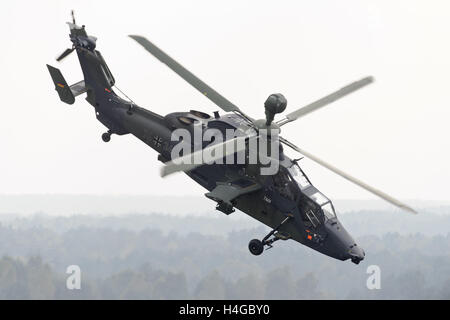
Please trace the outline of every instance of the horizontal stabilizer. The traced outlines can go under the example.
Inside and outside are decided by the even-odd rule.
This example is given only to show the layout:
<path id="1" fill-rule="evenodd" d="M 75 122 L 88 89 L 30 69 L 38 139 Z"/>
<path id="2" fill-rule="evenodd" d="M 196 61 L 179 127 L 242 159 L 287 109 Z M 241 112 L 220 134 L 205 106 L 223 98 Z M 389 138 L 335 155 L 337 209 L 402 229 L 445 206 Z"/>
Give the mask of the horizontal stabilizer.
<path id="1" fill-rule="evenodd" d="M 70 91 L 71 89 L 72 93 L 74 96 L 75 97 L 86 92 L 87 90 L 85 86 L 85 81 L 83 80 L 80 81 L 70 86 Z"/>

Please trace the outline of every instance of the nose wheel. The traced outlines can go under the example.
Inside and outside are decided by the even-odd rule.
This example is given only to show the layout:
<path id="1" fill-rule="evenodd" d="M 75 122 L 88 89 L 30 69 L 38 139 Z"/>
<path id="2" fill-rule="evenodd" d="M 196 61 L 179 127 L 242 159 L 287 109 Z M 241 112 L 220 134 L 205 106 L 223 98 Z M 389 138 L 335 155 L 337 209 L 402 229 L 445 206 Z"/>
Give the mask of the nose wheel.
<path id="1" fill-rule="evenodd" d="M 264 252 L 264 248 L 265 246 L 269 247 L 267 249 L 271 248 L 273 243 L 278 240 L 287 240 L 289 237 L 282 234 L 282 233 L 278 232 L 278 229 L 284 224 L 291 218 L 292 218 L 292 215 L 289 215 L 275 228 L 264 237 L 263 240 L 256 239 L 252 239 L 249 243 L 248 247 L 250 252 L 254 255 L 260 255 Z"/>

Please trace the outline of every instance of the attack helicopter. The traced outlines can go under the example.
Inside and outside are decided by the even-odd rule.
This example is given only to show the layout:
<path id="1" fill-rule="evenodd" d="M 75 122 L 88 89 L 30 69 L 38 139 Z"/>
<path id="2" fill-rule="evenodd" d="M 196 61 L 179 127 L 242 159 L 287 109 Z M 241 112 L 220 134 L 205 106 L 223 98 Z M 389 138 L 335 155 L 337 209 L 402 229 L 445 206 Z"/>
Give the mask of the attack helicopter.
<path id="1" fill-rule="evenodd" d="M 206 197 L 216 202 L 216 209 L 228 215 L 237 209 L 270 227 L 271 231 L 261 239 L 252 239 L 248 246 L 251 254 L 260 255 L 266 249 L 271 248 L 275 241 L 292 239 L 321 253 L 340 260 L 350 260 L 357 265 L 364 259 L 365 253 L 346 230 L 337 217 L 332 201 L 315 187 L 300 166 L 297 159 L 291 159 L 283 151 L 284 145 L 373 194 L 406 211 L 416 213 L 412 208 L 383 192 L 342 171 L 279 135 L 281 127 L 323 107 L 373 82 L 373 77 L 367 77 L 352 83 L 316 101 L 285 115 L 282 119 L 275 121 L 275 115 L 285 111 L 288 102 L 282 94 L 271 94 L 264 104 L 266 119 L 254 119 L 205 83 L 143 36 L 130 35 L 139 45 L 172 70 L 226 113 L 221 115 L 217 111 L 212 115 L 196 110 L 169 113 L 164 116 L 138 106 L 124 94 L 125 98 L 121 97 L 113 76 L 101 53 L 96 48 L 97 38 L 87 34 L 85 26 L 77 26 L 72 12 L 72 22 L 68 22 L 72 46 L 55 59 L 61 61 L 75 51 L 85 79 L 69 86 L 60 70 L 52 66 L 47 66 L 60 100 L 68 104 L 73 104 L 76 97 L 86 93 L 86 101 L 93 106 L 96 118 L 108 129 L 102 136 L 102 141 L 109 142 L 112 135 L 132 134 L 157 152 L 158 160 L 162 162 L 161 177 L 182 171 L 207 190 Z M 229 129 L 234 133 L 221 141 L 184 141 L 191 151 L 174 155 L 173 151 L 180 142 L 173 139 L 173 133 L 179 129 L 192 133 L 196 130 L 201 133 L 211 129 L 224 133 Z M 255 151 L 251 142 L 257 139 L 276 144 L 276 157 L 271 152 L 266 158 L 277 161 L 277 171 L 270 174 L 261 174 L 264 163 L 248 163 L 249 155 L 256 153 L 259 160 L 260 151 Z M 203 155 L 207 150 L 210 156 L 208 161 L 191 162 L 187 160 Z M 224 157 L 234 158 L 239 154 L 243 155 L 244 162 L 223 162 Z M 262 131 L 276 133 L 262 139 Z M 238 138 L 245 143 L 237 143 Z"/>

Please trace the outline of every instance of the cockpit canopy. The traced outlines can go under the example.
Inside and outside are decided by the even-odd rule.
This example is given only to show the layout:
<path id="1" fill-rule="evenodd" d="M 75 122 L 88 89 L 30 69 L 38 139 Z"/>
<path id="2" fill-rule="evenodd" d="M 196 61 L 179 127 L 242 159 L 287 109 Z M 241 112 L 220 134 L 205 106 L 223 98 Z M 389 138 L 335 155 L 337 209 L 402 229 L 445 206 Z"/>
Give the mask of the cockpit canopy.
<path id="1" fill-rule="evenodd" d="M 318 189 L 313 186 L 307 177 L 301 169 L 297 164 L 293 164 L 288 170 L 290 175 L 297 184 L 301 192 L 311 200 L 320 206 L 326 219 L 331 219 L 336 217 L 334 207 L 331 201 L 322 193 Z"/>

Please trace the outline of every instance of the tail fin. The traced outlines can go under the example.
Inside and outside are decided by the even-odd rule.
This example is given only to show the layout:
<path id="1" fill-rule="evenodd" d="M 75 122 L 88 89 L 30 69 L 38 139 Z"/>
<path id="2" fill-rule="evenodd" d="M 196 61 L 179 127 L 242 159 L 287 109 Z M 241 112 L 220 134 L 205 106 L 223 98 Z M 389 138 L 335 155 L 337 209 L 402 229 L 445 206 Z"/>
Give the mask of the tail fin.
<path id="1" fill-rule="evenodd" d="M 75 97 L 87 91 L 84 80 L 76 83 L 70 86 L 67 85 L 67 83 L 59 69 L 56 68 L 49 65 L 47 65 L 50 74 L 55 85 L 55 89 L 60 97 L 60 100 L 68 104 L 73 104 L 75 101 Z"/>
<path id="2" fill-rule="evenodd" d="M 55 85 L 55 88 L 61 100 L 68 104 L 74 104 L 76 96 L 86 92 L 87 96 L 86 100 L 93 106 L 99 106 L 99 99 L 107 93 L 111 93 L 115 80 L 100 52 L 96 49 L 96 37 L 90 36 L 86 33 L 85 26 L 79 26 L 75 24 L 75 20 L 72 13 L 72 23 L 68 22 L 70 30 L 70 40 L 72 43 L 72 47 L 65 50 L 62 54 L 57 57 L 57 61 L 61 61 L 75 51 L 78 57 L 83 74 L 84 80 L 70 86 L 68 86 L 60 70 L 54 67 L 47 65 L 49 71 Z"/>

